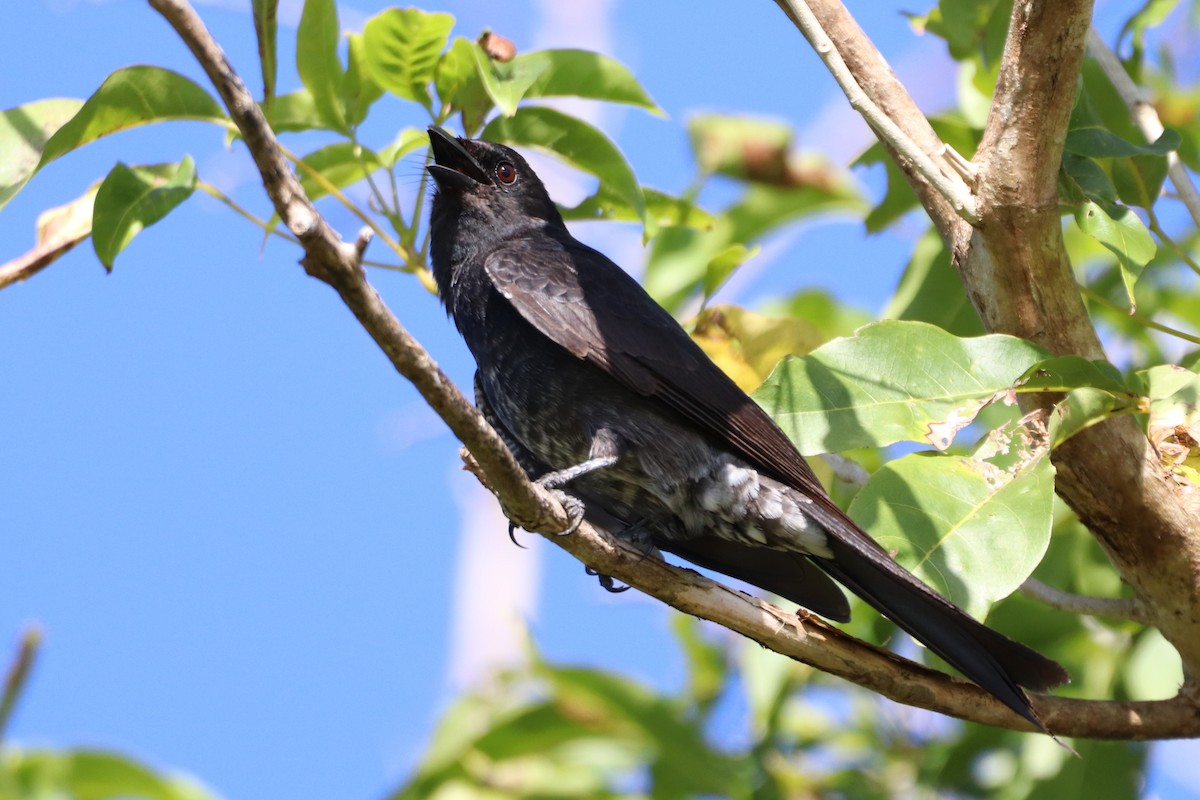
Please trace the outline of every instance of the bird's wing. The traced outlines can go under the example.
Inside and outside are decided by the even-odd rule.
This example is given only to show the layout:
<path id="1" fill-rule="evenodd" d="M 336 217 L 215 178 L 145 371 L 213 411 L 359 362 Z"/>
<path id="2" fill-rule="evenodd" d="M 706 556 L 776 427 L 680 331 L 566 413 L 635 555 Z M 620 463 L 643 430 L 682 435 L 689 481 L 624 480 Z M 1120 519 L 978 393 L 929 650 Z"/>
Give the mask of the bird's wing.
<path id="1" fill-rule="evenodd" d="M 861 530 L 829 499 L 807 463 L 771 418 L 717 367 L 666 311 L 632 278 L 606 256 L 575 241 L 532 239 L 515 241 L 485 257 L 485 271 L 498 290 L 540 332 L 581 359 L 594 364 L 633 391 L 658 400 L 693 423 L 701 432 L 766 474 L 801 491 L 822 508 L 821 520 L 882 554 L 882 548 Z"/>

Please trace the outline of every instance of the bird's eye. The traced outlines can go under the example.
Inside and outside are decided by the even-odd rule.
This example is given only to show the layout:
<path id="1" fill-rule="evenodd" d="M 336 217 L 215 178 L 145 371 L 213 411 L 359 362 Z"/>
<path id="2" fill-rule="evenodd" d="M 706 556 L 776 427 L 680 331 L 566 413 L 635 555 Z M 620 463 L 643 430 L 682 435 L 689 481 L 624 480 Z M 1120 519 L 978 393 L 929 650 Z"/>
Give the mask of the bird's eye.
<path id="1" fill-rule="evenodd" d="M 499 163 L 495 169 L 495 173 L 500 182 L 506 185 L 512 184 L 517 179 L 517 169 L 509 162 L 505 161 Z"/>

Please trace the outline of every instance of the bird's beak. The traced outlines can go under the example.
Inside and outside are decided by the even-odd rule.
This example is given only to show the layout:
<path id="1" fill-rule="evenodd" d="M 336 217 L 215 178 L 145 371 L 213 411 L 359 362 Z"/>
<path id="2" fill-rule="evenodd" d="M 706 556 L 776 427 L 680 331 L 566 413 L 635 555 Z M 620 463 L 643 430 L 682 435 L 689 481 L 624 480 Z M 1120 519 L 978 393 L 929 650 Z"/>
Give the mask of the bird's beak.
<path id="1" fill-rule="evenodd" d="M 434 162 L 426 168 L 441 190 L 454 189 L 465 190 L 480 184 L 490 184 L 490 179 L 487 173 L 474 157 L 465 149 L 458 139 L 439 127 L 431 126 L 428 130 Z"/>

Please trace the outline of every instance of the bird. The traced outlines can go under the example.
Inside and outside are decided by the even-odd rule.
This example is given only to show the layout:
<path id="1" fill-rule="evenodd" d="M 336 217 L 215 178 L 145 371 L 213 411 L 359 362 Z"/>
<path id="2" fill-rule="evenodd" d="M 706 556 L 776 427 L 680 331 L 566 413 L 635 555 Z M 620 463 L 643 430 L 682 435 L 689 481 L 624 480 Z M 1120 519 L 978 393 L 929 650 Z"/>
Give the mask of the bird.
<path id="1" fill-rule="evenodd" d="M 975 620 L 901 566 L 832 501 L 801 454 L 768 414 L 711 361 L 674 318 L 616 263 L 573 237 L 541 180 L 517 151 L 496 142 L 456 137 L 436 125 L 428 129 L 432 159 L 426 168 L 435 185 L 430 214 L 430 260 L 440 299 L 476 362 L 475 402 L 531 479 L 557 494 L 575 529 L 582 518 L 649 553 L 663 551 L 780 596 L 835 622 L 849 621 L 850 608 L 839 582 L 1014 712 L 1048 734 L 1024 690 L 1043 691 L 1070 680 L 1063 666 Z"/>

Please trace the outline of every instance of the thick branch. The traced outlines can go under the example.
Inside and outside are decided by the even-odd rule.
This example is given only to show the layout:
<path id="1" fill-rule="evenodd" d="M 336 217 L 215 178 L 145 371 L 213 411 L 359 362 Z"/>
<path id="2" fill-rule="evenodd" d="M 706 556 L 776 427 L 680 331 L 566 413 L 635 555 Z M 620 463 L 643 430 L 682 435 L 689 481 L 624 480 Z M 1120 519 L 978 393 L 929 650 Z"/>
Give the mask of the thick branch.
<path id="1" fill-rule="evenodd" d="M 1057 177 L 1091 17 L 1091 0 L 1044 0 L 1015 4 L 995 98 L 976 158 L 981 222 L 967 246 L 955 253 L 967 290 L 989 329 L 1028 338 L 1056 354 L 1074 354 L 1100 359 L 1104 353 L 1077 288 L 1063 242 L 1057 191 Z M 1195 534 L 1200 518 L 1196 495 L 1188 497 L 1165 469 L 1132 417 L 1119 417 L 1080 434 L 1055 452 L 1056 490 L 1095 535 L 1126 582 L 1132 586 L 1150 620 L 1179 651 L 1190 677 L 1200 672 L 1200 538 Z M 1048 408 L 1053 397 L 1033 398 Z"/>
<path id="2" fill-rule="evenodd" d="M 528 481 L 497 436 L 400 325 L 366 281 L 359 260 L 367 239 L 361 236 L 356 246 L 343 243 L 314 209 L 287 168 L 275 139 L 243 85 L 186 0 L 148 0 L 176 29 L 212 78 L 252 153 L 275 207 L 305 248 L 305 270 L 333 287 L 401 373 L 414 383 L 434 409 L 469 448 L 485 481 L 499 496 L 513 518 L 525 527 L 546 533 L 561 529 L 566 519 L 556 504 Z M 887 651 L 853 639 L 806 615 L 797 617 L 699 576 L 627 548 L 584 524 L 575 535 L 550 538 L 596 570 L 619 579 L 687 613 L 706 618 L 760 642 L 771 649 L 847 679 L 902 702 L 985 723 L 1028 730 L 1030 726 L 976 686 L 907 661 Z M 1057 733 L 1104 738 L 1136 739 L 1200 735 L 1200 716 L 1186 699 L 1136 703 L 1093 702 L 1038 696 L 1033 702 L 1046 725 Z"/>
<path id="3" fill-rule="evenodd" d="M 1103 351 L 1081 299 L 1062 241 L 1056 181 L 1091 14 L 1091 0 L 1033 0 L 1015 4 L 996 97 L 975 163 L 979 222 L 976 229 L 964 223 L 908 162 L 889 149 L 949 248 L 972 301 L 989 331 L 1017 334 L 1056 353 L 1102 358 Z M 1101 543 L 1153 622 L 1179 650 L 1190 676 L 1200 671 L 1200 536 L 1200 495 L 1186 495 L 1161 466 L 1133 419 L 1121 416 L 1078 435 L 1055 452 L 1056 489 Z M 865 93 L 928 153 L 938 141 L 924 116 L 839 0 L 811 0 L 808 4 Z"/>

